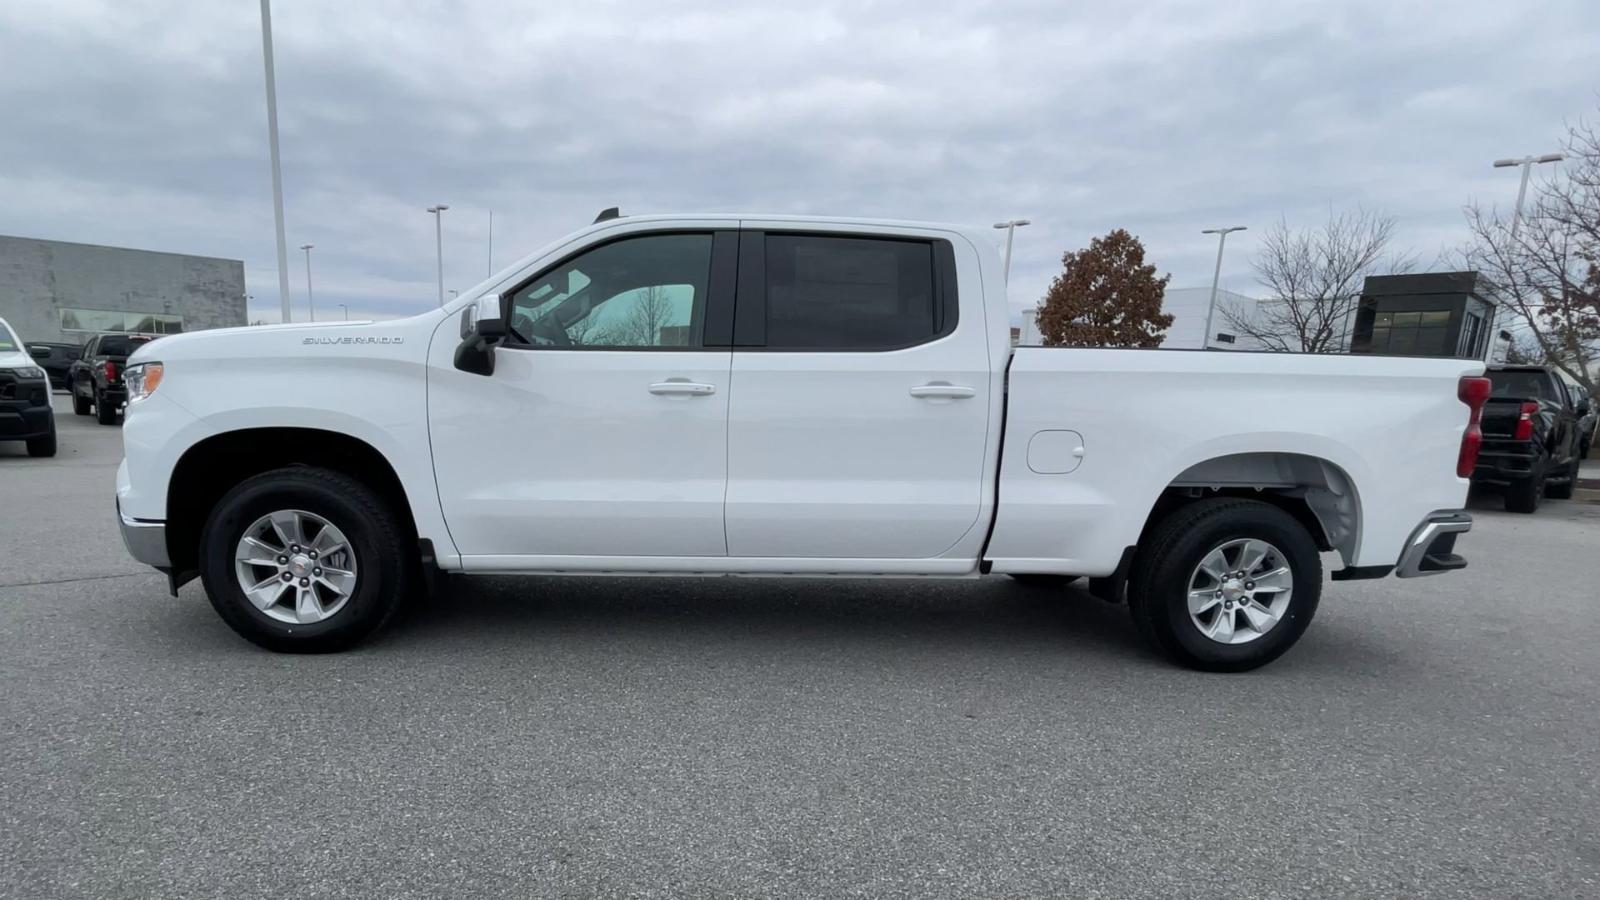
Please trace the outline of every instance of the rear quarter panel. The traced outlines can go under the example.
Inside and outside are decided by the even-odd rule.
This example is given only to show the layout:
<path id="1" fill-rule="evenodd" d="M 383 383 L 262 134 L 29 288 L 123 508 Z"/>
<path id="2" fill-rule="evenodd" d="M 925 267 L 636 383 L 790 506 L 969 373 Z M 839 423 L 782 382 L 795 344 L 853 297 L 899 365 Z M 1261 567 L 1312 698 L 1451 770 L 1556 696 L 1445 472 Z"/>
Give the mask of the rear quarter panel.
<path id="1" fill-rule="evenodd" d="M 1359 504 L 1358 536 L 1348 565 L 1366 566 L 1394 564 L 1408 534 L 1428 512 L 1462 507 L 1469 483 L 1454 473 L 1469 410 L 1456 396 L 1459 377 L 1481 373 L 1484 365 L 1474 360 L 1189 351 L 1018 348 L 1011 364 L 995 528 L 987 553 L 996 571 L 1054 571 L 1101 576 L 1114 572 L 1125 547 L 1135 545 L 1157 498 L 1182 471 L 1207 460 L 1243 453 L 1295 453 L 1324 460 L 1339 468 L 1353 485 Z M 1029 469 L 1028 448 L 1035 433 L 1066 428 L 1083 435 L 1083 463 L 1068 474 L 1039 474 Z"/>

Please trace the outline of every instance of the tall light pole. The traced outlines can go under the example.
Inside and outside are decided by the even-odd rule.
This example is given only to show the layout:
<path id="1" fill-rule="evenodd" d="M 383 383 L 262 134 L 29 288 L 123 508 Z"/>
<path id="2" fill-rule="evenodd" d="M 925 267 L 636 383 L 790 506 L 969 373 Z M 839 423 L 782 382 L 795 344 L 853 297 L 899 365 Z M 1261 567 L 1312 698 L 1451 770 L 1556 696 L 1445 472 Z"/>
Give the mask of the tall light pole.
<path id="1" fill-rule="evenodd" d="M 348 308 L 346 304 L 341 303 L 337 304 L 341 309 L 343 313 L 343 319 L 348 322 Z"/>
<path id="2" fill-rule="evenodd" d="M 440 307 L 444 304 L 442 245 L 442 212 L 450 208 L 444 204 L 437 204 L 427 208 L 427 212 L 434 215 L 436 222 L 436 239 L 438 282 L 438 300 Z"/>
<path id="3" fill-rule="evenodd" d="M 493 212 L 492 209 L 488 211 L 488 241 L 487 264 L 487 270 L 486 275 L 493 275 L 493 269 L 492 261 L 493 253 Z"/>
<path id="4" fill-rule="evenodd" d="M 1005 222 L 995 223 L 993 227 L 997 229 L 1003 229 L 1007 232 L 1003 268 L 1003 279 L 1007 284 L 1009 280 L 1009 270 L 1011 262 L 1014 233 L 1016 228 L 1031 224 L 1030 220 L 1022 219 L 1014 219 Z"/>
<path id="5" fill-rule="evenodd" d="M 311 259 L 311 255 L 310 251 L 315 247 L 310 243 L 299 246 L 305 252 L 306 260 L 306 273 L 308 302 L 311 321 L 315 322 L 315 312 L 312 288 Z"/>
<path id="6" fill-rule="evenodd" d="M 1518 234 L 1526 192 L 1530 178 L 1532 165 L 1557 162 L 1564 159 L 1563 153 L 1550 153 L 1535 157 L 1531 155 L 1518 159 L 1507 158 L 1494 161 L 1493 166 L 1497 168 L 1520 166 L 1522 170 L 1519 189 L 1510 234 L 1513 244 Z"/>
<path id="7" fill-rule="evenodd" d="M 1212 334 L 1212 325 L 1218 290 L 1221 263 L 1226 236 L 1231 232 L 1246 230 L 1247 226 L 1231 226 L 1222 228 L 1201 230 L 1203 234 L 1219 234 L 1219 243 L 1205 326 L 1201 349 L 1208 349 Z"/>
<path id="8" fill-rule="evenodd" d="M 291 321 L 287 255 L 285 233 L 278 134 L 274 66 L 271 31 L 270 0 L 260 0 L 269 139 L 269 151 L 271 167 L 282 321 L 287 322 Z"/>

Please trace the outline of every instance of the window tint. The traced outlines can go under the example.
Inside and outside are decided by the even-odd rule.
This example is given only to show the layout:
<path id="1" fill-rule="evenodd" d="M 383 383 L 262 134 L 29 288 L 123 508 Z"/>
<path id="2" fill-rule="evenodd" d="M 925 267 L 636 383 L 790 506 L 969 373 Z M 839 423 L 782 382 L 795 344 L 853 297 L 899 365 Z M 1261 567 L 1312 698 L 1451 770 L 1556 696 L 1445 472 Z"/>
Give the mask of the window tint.
<path id="1" fill-rule="evenodd" d="M 765 246 L 766 302 L 766 347 L 781 349 L 875 349 L 907 346 L 931 339 L 940 332 L 939 300 L 935 295 L 933 247 L 927 242 L 793 235 L 768 235 Z"/>
<path id="2" fill-rule="evenodd" d="M 1536 371 L 1491 371 L 1489 375 L 1492 385 L 1491 396 L 1512 399 L 1553 399 L 1550 380 L 1545 373 Z"/>
<path id="3" fill-rule="evenodd" d="M 1448 341 L 1449 310 L 1390 312 L 1379 313 L 1375 316 L 1370 347 L 1373 353 L 1383 353 L 1438 356 L 1445 355 Z"/>
<path id="4" fill-rule="evenodd" d="M 110 356 L 126 356 L 154 338 L 139 336 L 126 336 L 114 335 L 101 337 L 99 341 L 98 354 Z"/>
<path id="5" fill-rule="evenodd" d="M 628 238 L 595 248 L 550 271 L 516 292 L 512 300 L 510 325 L 518 339 L 532 346 L 558 348 L 701 347 L 701 328 L 709 278 L 712 243 L 711 234 L 669 234 Z"/>

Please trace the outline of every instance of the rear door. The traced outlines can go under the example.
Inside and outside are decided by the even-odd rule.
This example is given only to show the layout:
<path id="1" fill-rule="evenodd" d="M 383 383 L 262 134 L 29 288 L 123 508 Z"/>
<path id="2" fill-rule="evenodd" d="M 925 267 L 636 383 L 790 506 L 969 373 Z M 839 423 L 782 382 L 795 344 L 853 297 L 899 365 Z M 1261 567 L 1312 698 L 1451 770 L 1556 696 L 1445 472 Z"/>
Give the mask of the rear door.
<path id="1" fill-rule="evenodd" d="M 726 524 L 730 557 L 913 559 L 941 556 L 975 527 L 979 516 L 990 398 L 986 326 L 979 314 L 963 318 L 959 309 L 954 244 L 936 232 L 923 237 L 775 227 L 741 232 L 729 415 Z"/>

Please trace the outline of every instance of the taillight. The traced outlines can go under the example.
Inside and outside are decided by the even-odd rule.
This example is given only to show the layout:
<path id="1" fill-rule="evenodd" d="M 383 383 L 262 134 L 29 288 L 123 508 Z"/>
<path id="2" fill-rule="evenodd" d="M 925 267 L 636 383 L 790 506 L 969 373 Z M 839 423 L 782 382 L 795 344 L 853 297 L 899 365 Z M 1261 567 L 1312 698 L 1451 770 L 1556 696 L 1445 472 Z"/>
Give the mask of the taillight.
<path id="1" fill-rule="evenodd" d="M 1483 439 L 1480 422 L 1483 407 L 1489 397 L 1492 387 L 1490 380 L 1484 377 L 1466 376 L 1458 381 L 1458 398 L 1470 408 L 1469 423 L 1463 435 L 1458 456 L 1457 475 L 1462 478 L 1470 477 L 1475 467 Z"/>
<path id="2" fill-rule="evenodd" d="M 1539 411 L 1539 405 L 1535 402 L 1522 402 L 1519 414 L 1515 427 L 1514 439 L 1521 441 L 1531 439 L 1533 435 L 1533 419 Z"/>
<path id="3" fill-rule="evenodd" d="M 104 373 L 107 380 L 115 380 L 117 376 L 117 366 L 115 362 L 110 360 L 105 360 L 102 364 L 104 368 Z"/>

